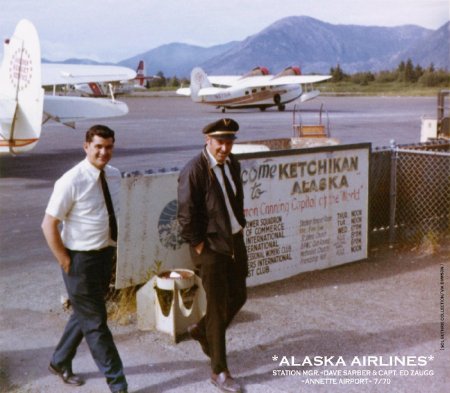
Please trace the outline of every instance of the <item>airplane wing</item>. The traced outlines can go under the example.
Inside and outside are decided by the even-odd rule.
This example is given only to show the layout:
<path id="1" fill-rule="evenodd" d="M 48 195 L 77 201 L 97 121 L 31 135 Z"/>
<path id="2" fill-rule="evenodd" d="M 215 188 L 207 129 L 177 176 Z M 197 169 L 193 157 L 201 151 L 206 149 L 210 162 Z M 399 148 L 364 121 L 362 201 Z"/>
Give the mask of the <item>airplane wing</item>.
<path id="1" fill-rule="evenodd" d="M 331 75 L 293 75 L 275 77 L 271 75 L 255 76 L 243 78 L 240 76 L 208 76 L 207 77 L 211 84 L 232 87 L 230 86 L 249 87 L 256 87 L 293 84 L 307 84 L 316 83 L 331 79 Z"/>
<path id="2" fill-rule="evenodd" d="M 300 75 L 298 76 L 283 76 L 275 78 L 270 81 L 270 84 L 282 85 L 287 84 L 308 84 L 321 82 L 332 78 L 332 75 Z"/>
<path id="3" fill-rule="evenodd" d="M 269 76 L 258 76 L 250 78 L 246 78 L 241 81 L 237 86 L 244 88 L 260 87 L 269 86 L 276 86 L 296 84 L 307 84 L 316 83 L 327 80 L 333 77 L 330 75 L 306 75 L 284 76 L 275 77 L 267 75 Z"/>
<path id="4" fill-rule="evenodd" d="M 180 95 L 187 96 L 191 96 L 191 89 L 189 88 L 180 88 L 176 90 L 176 93 Z"/>
<path id="5" fill-rule="evenodd" d="M 211 87 L 206 87 L 198 90 L 197 94 L 199 95 L 197 96 L 206 96 L 218 94 L 223 93 L 224 89 L 223 88 Z M 180 88 L 175 92 L 179 95 L 187 96 L 191 96 L 191 89 L 189 88 Z"/>
<path id="6" fill-rule="evenodd" d="M 210 87 L 205 87 L 207 88 L 203 88 L 198 91 L 198 96 L 209 96 L 219 94 L 224 92 L 224 89 L 222 88 Z"/>
<path id="7" fill-rule="evenodd" d="M 233 76 L 229 75 L 231 76 L 208 76 L 208 79 L 212 84 L 224 86 L 232 86 L 238 83 L 242 78 L 242 76 Z"/>
<path id="8" fill-rule="evenodd" d="M 120 81 L 134 79 L 136 76 L 136 72 L 129 68 L 117 66 L 97 65 L 60 64 L 52 64 L 44 63 L 42 66 L 42 86 L 86 83 L 93 82 L 105 82 Z"/>
<path id="9" fill-rule="evenodd" d="M 107 99 L 70 96 L 64 96 L 44 95 L 44 112 L 47 118 L 51 118 L 57 121 L 73 127 L 72 123 L 80 120 L 97 118 L 121 116 L 128 113 L 128 106 L 123 102 Z"/>

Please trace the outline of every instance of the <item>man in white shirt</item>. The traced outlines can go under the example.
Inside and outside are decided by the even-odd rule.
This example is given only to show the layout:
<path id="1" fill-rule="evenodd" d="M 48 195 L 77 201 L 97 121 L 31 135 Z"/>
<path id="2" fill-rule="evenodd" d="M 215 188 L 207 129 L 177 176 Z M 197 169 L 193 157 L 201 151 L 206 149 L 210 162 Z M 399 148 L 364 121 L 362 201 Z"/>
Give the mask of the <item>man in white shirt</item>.
<path id="1" fill-rule="evenodd" d="M 78 386 L 84 384 L 83 380 L 72 372 L 72 361 L 83 336 L 99 369 L 104 375 L 112 393 L 127 393 L 127 384 L 122 363 L 108 326 L 105 299 L 111 277 L 117 237 L 117 226 L 115 211 L 118 205 L 121 176 L 119 170 L 107 164 L 111 159 L 115 141 L 114 131 L 104 125 L 95 125 L 86 132 L 84 147 L 87 157 L 57 180 L 42 223 L 42 229 L 48 245 L 61 267 L 63 276 L 73 311 L 50 362 L 49 371 L 58 376 L 67 384 Z M 60 233 L 59 227 L 62 222 L 62 229 Z"/>

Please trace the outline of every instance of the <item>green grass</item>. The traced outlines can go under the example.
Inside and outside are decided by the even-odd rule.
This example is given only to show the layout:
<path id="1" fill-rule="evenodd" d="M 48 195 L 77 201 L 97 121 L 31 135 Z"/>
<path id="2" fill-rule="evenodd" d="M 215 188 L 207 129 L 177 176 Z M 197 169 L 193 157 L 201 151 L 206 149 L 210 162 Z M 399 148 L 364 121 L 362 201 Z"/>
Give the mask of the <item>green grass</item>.
<path id="1" fill-rule="evenodd" d="M 180 87 L 166 86 L 162 86 L 160 87 L 151 87 L 146 90 L 156 92 L 159 91 L 175 91 Z"/>
<path id="2" fill-rule="evenodd" d="M 314 87 L 320 90 L 324 94 L 328 94 L 337 95 L 341 94 L 346 95 L 360 95 L 375 96 L 379 95 L 390 96 L 436 96 L 439 91 L 446 88 L 450 88 L 445 86 L 433 87 L 425 87 L 417 83 L 387 82 L 371 82 L 365 85 L 363 85 L 351 82 L 340 82 L 336 83 L 332 82 L 323 82 L 315 85 Z M 153 87 L 147 90 L 152 91 L 173 91 L 177 90 L 177 87 L 167 86 L 165 87 Z"/>
<path id="3" fill-rule="evenodd" d="M 426 87 L 416 84 L 410 84 L 398 82 L 381 83 L 373 82 L 366 85 L 362 85 L 350 82 L 342 82 L 336 83 L 327 82 L 317 85 L 319 89 L 322 93 L 339 94 L 378 95 L 401 96 L 436 96 L 439 91 L 445 87 Z"/>

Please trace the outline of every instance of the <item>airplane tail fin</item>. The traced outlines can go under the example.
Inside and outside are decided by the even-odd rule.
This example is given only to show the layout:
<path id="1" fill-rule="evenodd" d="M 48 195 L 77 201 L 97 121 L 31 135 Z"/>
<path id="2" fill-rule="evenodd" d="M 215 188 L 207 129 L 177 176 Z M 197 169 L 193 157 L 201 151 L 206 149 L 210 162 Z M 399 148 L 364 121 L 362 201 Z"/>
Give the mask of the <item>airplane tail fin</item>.
<path id="1" fill-rule="evenodd" d="M 136 70 L 136 78 L 134 78 L 138 81 L 138 85 L 142 87 L 144 87 L 145 79 L 146 81 L 145 70 L 145 65 L 144 60 L 140 60 L 138 66 Z"/>
<path id="2" fill-rule="evenodd" d="M 4 55 L 0 70 L 0 154 L 5 153 L 14 154 L 24 152 L 32 149 L 40 137 L 42 122 L 44 91 L 41 86 L 41 68 L 40 45 L 37 32 L 32 23 L 24 19 L 19 22 L 12 37 L 4 42 Z"/>
<path id="3" fill-rule="evenodd" d="M 200 89 L 206 88 L 208 87 L 212 87 L 212 85 L 203 69 L 197 67 L 192 70 L 191 74 L 190 89 L 191 95 L 191 99 L 195 102 L 201 102 L 202 100 L 198 93 L 199 93 Z"/>
<path id="4" fill-rule="evenodd" d="M 87 84 L 91 92 L 91 94 L 90 95 L 94 97 L 105 97 L 106 95 L 106 93 L 104 92 L 101 84 L 96 82 L 91 82 Z"/>

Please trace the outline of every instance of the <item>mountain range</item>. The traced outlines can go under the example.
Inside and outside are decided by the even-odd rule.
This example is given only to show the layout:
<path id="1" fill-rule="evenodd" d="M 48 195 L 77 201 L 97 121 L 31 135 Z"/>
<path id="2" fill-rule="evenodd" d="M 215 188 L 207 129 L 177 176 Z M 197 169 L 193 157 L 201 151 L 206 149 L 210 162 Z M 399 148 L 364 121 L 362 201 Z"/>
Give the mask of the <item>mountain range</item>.
<path id="1" fill-rule="evenodd" d="M 281 19 L 259 32 L 241 41 L 235 41 L 206 48 L 182 43 L 170 43 L 123 60 L 117 64 L 135 68 L 139 60 L 145 60 L 147 73 L 151 75 L 161 71 L 166 76 L 189 77 L 192 68 L 200 66 L 209 74 L 244 74 L 256 66 L 265 66 L 274 74 L 291 65 L 298 65 L 305 74 L 312 73 L 330 73 L 330 68 L 339 65 L 345 73 L 388 70 L 395 69 L 402 60 L 412 59 L 414 65 L 427 67 L 432 63 L 436 69 L 450 70 L 450 21 L 437 30 L 433 30 L 414 25 L 391 27 L 329 24 L 307 16 L 292 16 Z"/>

